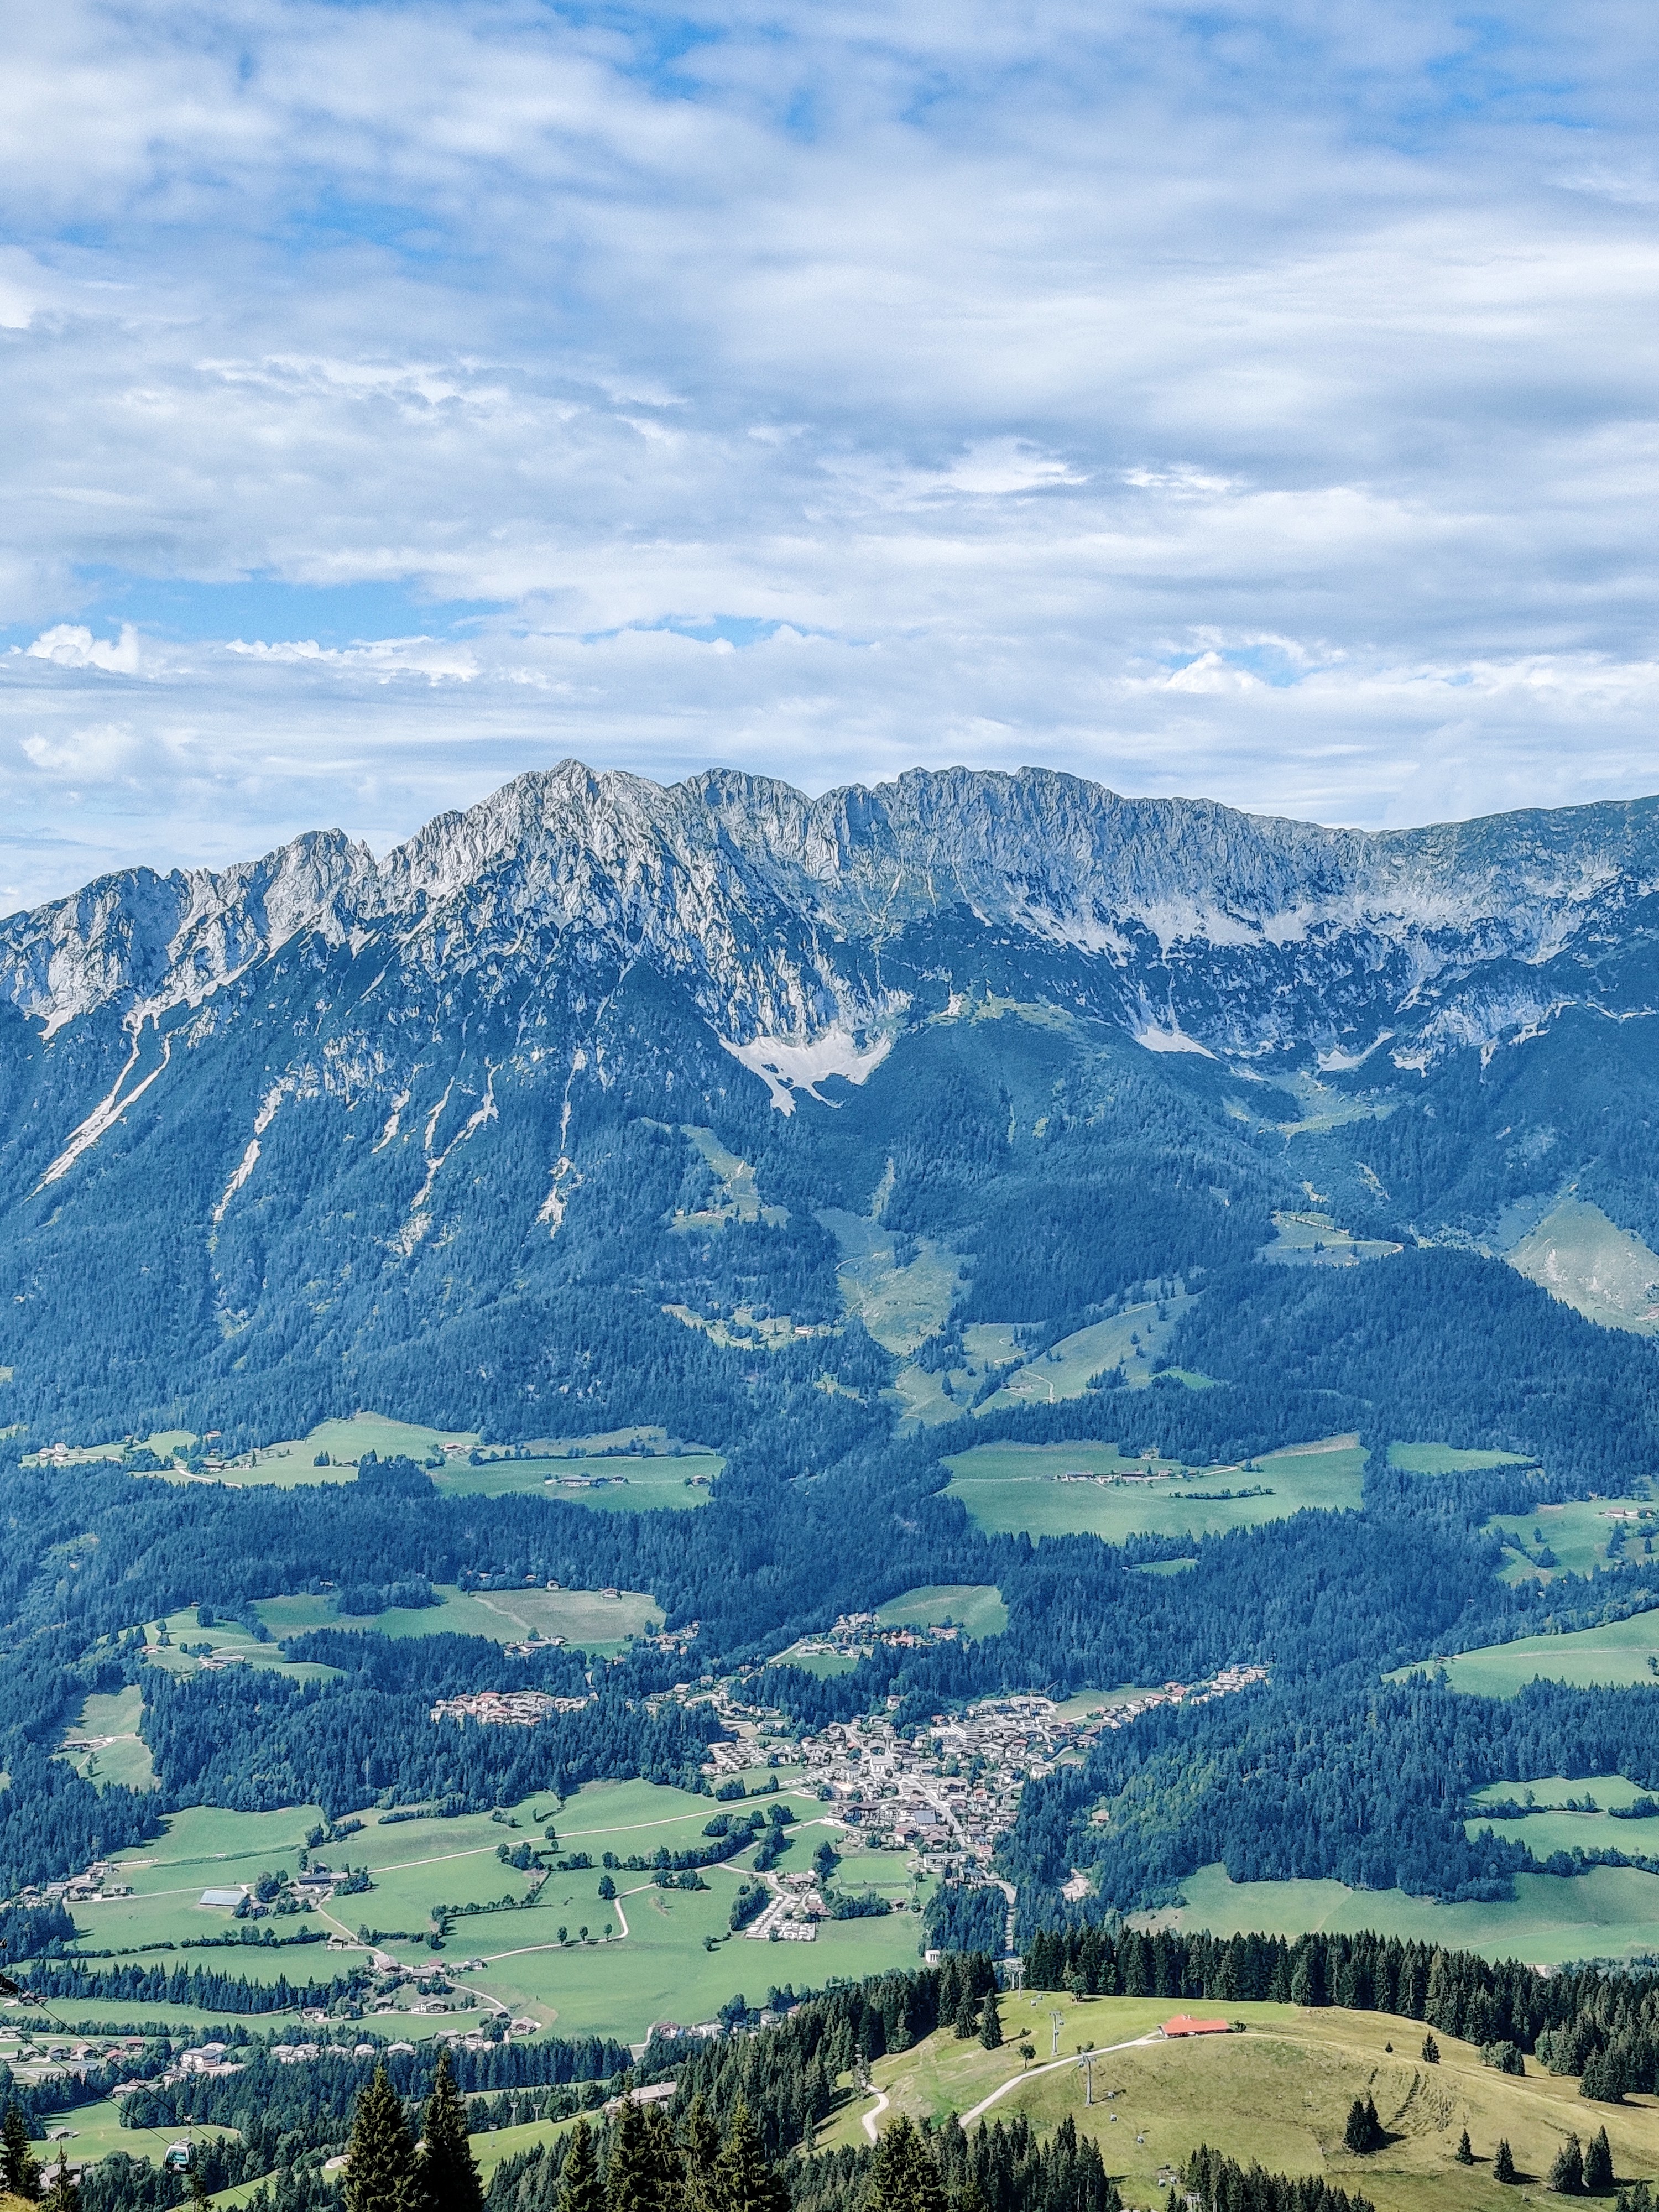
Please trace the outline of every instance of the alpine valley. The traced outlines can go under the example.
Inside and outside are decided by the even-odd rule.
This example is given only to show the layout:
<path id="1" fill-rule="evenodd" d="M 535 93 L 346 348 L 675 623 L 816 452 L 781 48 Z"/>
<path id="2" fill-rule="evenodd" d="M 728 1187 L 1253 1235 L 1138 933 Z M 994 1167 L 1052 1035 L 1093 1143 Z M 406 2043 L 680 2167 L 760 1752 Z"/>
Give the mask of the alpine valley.
<path id="1" fill-rule="evenodd" d="M 32 2124 L 119 2100 L 125 2130 L 216 2129 L 215 2188 L 279 2176 L 283 2211 L 324 2203 L 349 2099 L 393 2033 L 401 2097 L 431 2088 L 431 2007 L 498 2024 L 457 2049 L 461 2090 L 526 2136 L 492 2185 L 492 2205 L 550 2209 L 566 2123 L 627 2064 L 700 2081 L 723 2126 L 743 2098 L 771 2156 L 813 2143 L 857 2166 L 860 2081 L 924 2118 L 999 2095 L 994 1957 L 1009 2033 L 1050 2034 L 1048 1990 L 1127 2012 L 1070 2021 L 1073 2057 L 1206 1999 L 1277 2035 L 1335 2112 L 1332 2160 L 1400 2159 L 1399 2203 L 1486 2203 L 1449 2162 L 1458 2128 L 1487 2128 L 1541 2172 L 1573 2125 L 1605 2122 L 1621 2172 L 1659 2172 L 1659 1999 L 1634 1968 L 1659 1942 L 1659 799 L 1369 836 L 1111 791 L 1056 774 L 921 773 L 821 796 L 726 772 L 668 787 L 568 763 L 431 824 L 386 857 L 325 832 L 222 873 L 123 873 L 0 925 L 0 1940 L 34 1995 L 120 2056 L 58 2076 L 9 2051 Z M 1191 2166 L 1203 2130 L 1182 2106 L 1088 2168 L 971 2179 L 990 2212 L 1146 2202 Z M 357 2023 L 329 2097 L 259 2039 L 300 2014 Z M 174 2201 L 182 2185 L 109 2160 L 86 2181 L 88 2212 Z M 1251 2118 L 1236 2141 L 1282 2172 L 1324 2169 Z M 741 2058 L 767 1981 L 780 2074 Z M 1297 2055 L 1324 2005 L 1370 2027 Z M 1420 2068 L 1393 2057 L 1402 2021 L 1430 2023 Z M 975 2155 L 956 2136 L 938 2153 L 955 2192 Z M 1241 2115 L 1273 2105 L 1236 2054 Z"/>

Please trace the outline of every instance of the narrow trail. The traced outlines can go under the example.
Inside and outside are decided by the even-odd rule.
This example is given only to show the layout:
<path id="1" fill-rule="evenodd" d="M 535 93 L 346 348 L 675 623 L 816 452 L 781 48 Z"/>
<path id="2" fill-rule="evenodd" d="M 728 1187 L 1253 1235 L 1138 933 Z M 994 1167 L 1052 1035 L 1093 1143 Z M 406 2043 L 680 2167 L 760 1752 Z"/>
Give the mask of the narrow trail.
<path id="1" fill-rule="evenodd" d="M 1152 2045 L 1162 2039 L 1158 2030 L 1146 2034 L 1097 2050 L 1090 2054 L 1078 2052 L 1027 2069 L 1005 2081 L 969 2110 L 960 2116 L 959 2124 L 964 2127 L 984 2114 L 992 2106 L 1023 2083 L 1051 2071 L 1078 2068 L 1086 2055 L 1099 2058 L 1110 2052 Z"/>
<path id="2" fill-rule="evenodd" d="M 862 2127 L 872 2146 L 878 2142 L 878 2124 L 880 2118 L 889 2108 L 890 2100 L 886 2092 L 876 2092 L 876 2100 L 870 2112 L 862 2116 Z"/>

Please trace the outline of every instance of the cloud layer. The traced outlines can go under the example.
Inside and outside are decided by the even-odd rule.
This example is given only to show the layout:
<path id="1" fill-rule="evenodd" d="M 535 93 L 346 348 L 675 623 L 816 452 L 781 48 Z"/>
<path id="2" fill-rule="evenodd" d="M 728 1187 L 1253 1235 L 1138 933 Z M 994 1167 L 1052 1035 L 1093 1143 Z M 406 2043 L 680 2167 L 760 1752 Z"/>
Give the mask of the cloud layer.
<path id="1" fill-rule="evenodd" d="M 1637 7 L 1504 7 L 1472 21 L 1445 6 L 984 6 L 727 3 L 675 15 L 497 6 L 67 3 L 24 23 L 0 90 L 0 361 L 9 429 L 0 580 L 0 905 L 62 890 L 112 861 L 223 859 L 323 822 L 383 842 L 516 770 L 570 754 L 667 775 L 728 760 L 816 787 L 920 762 L 1053 763 L 1116 784 L 1373 824 L 1654 788 L 1658 164 L 1648 104 L 1656 22 Z"/>

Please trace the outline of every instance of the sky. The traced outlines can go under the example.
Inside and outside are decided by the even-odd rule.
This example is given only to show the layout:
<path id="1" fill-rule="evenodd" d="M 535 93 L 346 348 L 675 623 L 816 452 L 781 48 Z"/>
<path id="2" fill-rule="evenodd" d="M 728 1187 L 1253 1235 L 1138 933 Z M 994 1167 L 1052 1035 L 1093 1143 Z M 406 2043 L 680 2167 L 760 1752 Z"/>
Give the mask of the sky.
<path id="1" fill-rule="evenodd" d="M 294 0 L 58 0 L 10 17 L 0 117 L 0 910 L 64 894 L 110 867 L 216 865 L 325 825 L 386 845 L 523 771 L 572 757 L 665 780 L 727 763 L 818 789 L 923 765 L 1054 766 L 1132 793 L 1203 794 L 1251 809 L 1375 828 L 1658 790 L 1659 131 L 1651 100 L 1659 14 L 1631 0 L 1458 9 L 1430 0 L 1174 7 L 1125 0 L 725 0 L 703 9 Z"/>

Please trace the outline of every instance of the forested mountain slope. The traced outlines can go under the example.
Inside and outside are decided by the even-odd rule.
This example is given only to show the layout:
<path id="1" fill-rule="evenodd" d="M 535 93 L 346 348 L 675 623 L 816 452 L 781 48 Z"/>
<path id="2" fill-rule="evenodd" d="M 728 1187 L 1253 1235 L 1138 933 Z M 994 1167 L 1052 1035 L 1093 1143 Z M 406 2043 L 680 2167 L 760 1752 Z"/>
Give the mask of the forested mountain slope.
<path id="1" fill-rule="evenodd" d="M 1656 803 L 1601 806 L 1369 838 L 1182 801 L 1131 801 L 1062 775 L 917 775 L 810 801 L 784 786 L 723 774 L 664 789 L 567 763 L 431 825 L 382 860 L 329 833 L 217 876 L 127 874 L 0 927 L 0 1345 L 16 1419 L 84 1437 L 164 1422 L 265 1434 L 371 1402 L 509 1437 L 653 1418 L 720 1439 L 754 1391 L 742 1358 L 663 1309 L 840 1324 L 836 1215 L 933 1243 L 958 1273 L 960 1319 L 1030 1324 L 1075 1320 L 1137 1284 L 1244 1262 L 1271 1237 L 1270 1212 L 1319 1194 L 1350 1229 L 1401 1241 L 1513 1242 L 1568 1188 L 1645 1240 L 1659 1240 L 1651 1154 Z M 817 1340 L 795 1364 L 869 1381 L 856 1329 Z M 753 1168 L 762 1207 L 737 1206 L 709 1161 L 709 1146 Z"/>

